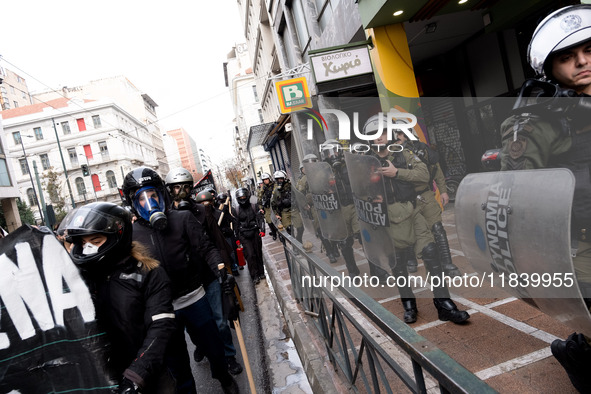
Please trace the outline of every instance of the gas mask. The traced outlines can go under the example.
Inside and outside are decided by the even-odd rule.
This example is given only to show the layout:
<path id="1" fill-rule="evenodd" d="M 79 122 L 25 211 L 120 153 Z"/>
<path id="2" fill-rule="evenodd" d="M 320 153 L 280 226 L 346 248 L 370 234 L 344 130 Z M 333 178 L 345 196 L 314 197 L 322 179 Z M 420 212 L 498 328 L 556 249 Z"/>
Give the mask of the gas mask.
<path id="1" fill-rule="evenodd" d="M 276 181 L 276 186 L 278 190 L 280 190 L 282 189 L 285 182 L 285 179 L 281 178 L 277 178 Z"/>
<path id="2" fill-rule="evenodd" d="M 165 213 L 165 200 L 162 191 L 150 186 L 139 189 L 135 194 L 133 200 L 133 205 L 135 209 L 142 218 L 150 222 L 150 225 L 157 230 L 163 230 L 167 225 L 167 219 Z"/>

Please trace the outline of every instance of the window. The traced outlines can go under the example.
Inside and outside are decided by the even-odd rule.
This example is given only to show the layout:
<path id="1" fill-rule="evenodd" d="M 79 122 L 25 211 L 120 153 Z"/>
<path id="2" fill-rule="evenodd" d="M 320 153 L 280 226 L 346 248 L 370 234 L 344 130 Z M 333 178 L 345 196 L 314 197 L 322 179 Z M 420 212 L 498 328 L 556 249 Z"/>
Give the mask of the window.
<path id="1" fill-rule="evenodd" d="M 106 141 L 99 141 L 98 143 L 100 152 L 103 159 L 104 160 L 108 160 L 109 156 L 108 148 L 107 145 Z"/>
<path id="2" fill-rule="evenodd" d="M 46 170 L 50 168 L 50 164 L 49 159 L 47 154 L 42 154 L 41 153 L 40 158 L 42 164 L 43 170 Z"/>
<path id="3" fill-rule="evenodd" d="M 77 122 L 78 127 L 79 131 L 85 131 L 86 129 L 86 125 L 84 119 L 85 118 L 80 118 L 76 120 Z"/>
<path id="4" fill-rule="evenodd" d="M 92 174 L 92 176 L 91 177 L 95 193 L 97 191 L 102 191 L 101 186 L 99 178 L 97 174 Z"/>
<path id="5" fill-rule="evenodd" d="M 25 175 L 29 174 L 28 167 L 26 159 L 19 159 L 19 162 L 21 169 L 22 174 Z"/>
<path id="6" fill-rule="evenodd" d="M 108 185 L 109 188 L 113 189 L 117 188 L 117 183 L 115 175 L 113 171 L 110 170 L 106 172 L 106 174 Z"/>
<path id="7" fill-rule="evenodd" d="M 101 126 L 101 122 L 100 117 L 101 116 L 97 115 L 92 116 L 92 117 L 94 128 L 100 128 Z"/>
<path id="8" fill-rule="evenodd" d="M 11 186 L 10 178 L 8 172 L 6 161 L 5 159 L 0 159 L 0 186 Z"/>
<path id="9" fill-rule="evenodd" d="M 26 92 L 24 91 L 22 91 L 22 98 L 25 99 L 26 99 Z"/>
<path id="10" fill-rule="evenodd" d="M 307 52 L 310 41 L 310 36 L 306 25 L 306 21 L 302 7 L 301 0 L 295 0 L 293 3 L 293 7 L 294 21 L 296 29 L 296 33 L 298 38 L 301 55 Z"/>
<path id="11" fill-rule="evenodd" d="M 71 133 L 71 128 L 70 130 L 69 122 L 68 121 L 64 121 L 61 123 L 63 134 L 66 135 L 67 135 Z"/>
<path id="12" fill-rule="evenodd" d="M 328 23 L 332 18 L 333 14 L 333 10 L 331 0 L 316 0 L 316 6 L 318 17 L 318 22 L 320 27 L 323 32 Z M 338 4 L 339 2 L 335 0 L 335 4 Z"/>
<path id="13" fill-rule="evenodd" d="M 264 124 L 263 112 L 262 114 L 262 109 L 258 109 L 258 112 L 261 125 L 263 122 Z"/>
<path id="14" fill-rule="evenodd" d="M 14 142 L 15 142 L 15 145 L 17 145 L 21 144 L 21 138 L 20 131 L 17 131 L 12 133 Z"/>
<path id="15" fill-rule="evenodd" d="M 83 178 L 79 177 L 78 176 L 75 180 L 76 187 L 79 195 L 86 195 L 86 190 Z"/>
<path id="16" fill-rule="evenodd" d="M 83 146 L 86 158 L 90 160 L 91 159 L 93 159 L 93 155 L 92 150 L 90 145 L 85 145 Z"/>
<path id="17" fill-rule="evenodd" d="M 19 106 L 17 101 L 13 101 L 14 108 L 20 107 Z"/>
<path id="18" fill-rule="evenodd" d="M 37 199 L 34 191 L 32 188 L 28 188 L 30 189 L 27 189 L 27 196 L 30 207 L 31 206 L 37 205 Z"/>
<path id="19" fill-rule="evenodd" d="M 41 127 L 35 127 L 34 130 L 34 132 L 36 140 L 41 140 L 43 139 L 43 135 Z"/>
<path id="20" fill-rule="evenodd" d="M 75 148 L 69 148 L 68 150 L 68 154 L 70 158 L 70 163 L 71 161 L 72 166 L 77 167 L 79 164 L 77 153 Z"/>
<path id="21" fill-rule="evenodd" d="M 259 101 L 256 85 L 254 85 L 252 86 L 253 90 L 254 98 L 257 103 Z"/>

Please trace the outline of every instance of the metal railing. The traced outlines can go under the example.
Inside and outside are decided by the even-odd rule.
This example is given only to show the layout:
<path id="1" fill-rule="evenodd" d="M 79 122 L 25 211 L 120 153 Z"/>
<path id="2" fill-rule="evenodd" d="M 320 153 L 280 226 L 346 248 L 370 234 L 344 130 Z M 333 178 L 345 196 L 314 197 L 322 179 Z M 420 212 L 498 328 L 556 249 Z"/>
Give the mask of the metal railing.
<path id="1" fill-rule="evenodd" d="M 281 231 L 283 242 L 294 295 L 307 314 L 314 317 L 314 324 L 323 337 L 330 361 L 336 367 L 342 372 L 355 392 L 382 393 L 400 392 L 400 385 L 405 385 L 409 391 L 416 393 L 427 393 L 435 388 L 426 386 L 425 371 L 438 383 L 440 393 L 496 393 L 493 389 L 395 316 L 363 291 L 355 287 L 339 286 L 332 292 L 326 287 L 305 285 L 303 278 L 342 276 L 339 272 L 312 253 L 308 253 L 303 249 L 302 245 L 284 231 Z M 386 350 L 351 313 L 351 306 L 342 299 L 347 298 L 364 314 L 365 318 L 381 329 L 400 348 L 396 351 L 400 354 L 406 353 L 407 357 L 393 359 L 392 351 Z"/>

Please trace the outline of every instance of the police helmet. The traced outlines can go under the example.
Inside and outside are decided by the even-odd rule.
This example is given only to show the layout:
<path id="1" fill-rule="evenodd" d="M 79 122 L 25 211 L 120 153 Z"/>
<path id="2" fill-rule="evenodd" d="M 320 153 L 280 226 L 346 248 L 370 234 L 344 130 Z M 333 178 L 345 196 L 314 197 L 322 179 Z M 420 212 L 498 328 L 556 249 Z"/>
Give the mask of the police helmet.
<path id="1" fill-rule="evenodd" d="M 580 4 L 565 7 L 551 13 L 538 25 L 534 32 L 528 48 L 527 55 L 528 62 L 537 74 L 544 75 L 549 78 L 551 77 L 551 55 L 559 51 L 567 49 L 581 44 L 587 41 L 591 40 L 591 5 Z"/>

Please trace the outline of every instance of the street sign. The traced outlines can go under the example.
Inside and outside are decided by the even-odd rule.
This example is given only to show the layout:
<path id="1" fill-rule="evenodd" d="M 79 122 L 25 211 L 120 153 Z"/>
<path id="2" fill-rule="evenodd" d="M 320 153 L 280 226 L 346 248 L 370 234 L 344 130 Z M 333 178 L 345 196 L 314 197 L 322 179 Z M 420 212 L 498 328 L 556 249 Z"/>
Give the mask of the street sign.
<path id="1" fill-rule="evenodd" d="M 275 82 L 275 85 L 281 112 L 284 113 L 289 113 L 312 107 L 312 104 L 308 87 L 307 82 L 305 77 L 291 79 Z"/>

